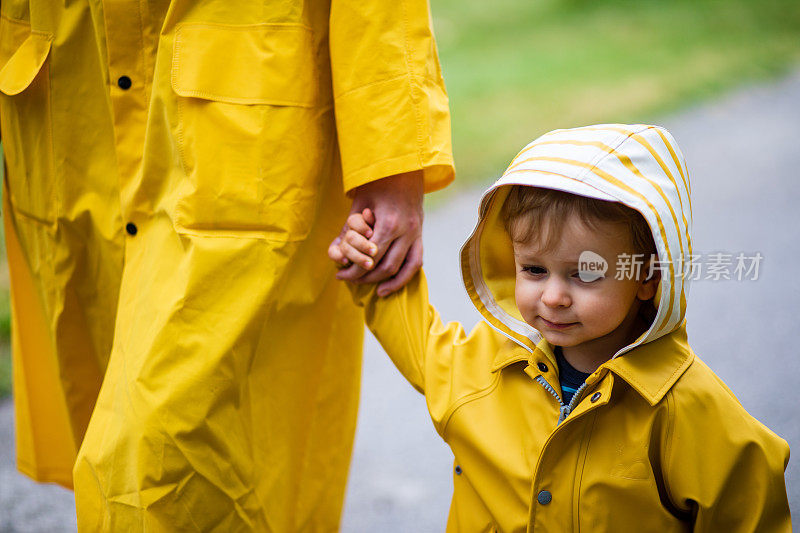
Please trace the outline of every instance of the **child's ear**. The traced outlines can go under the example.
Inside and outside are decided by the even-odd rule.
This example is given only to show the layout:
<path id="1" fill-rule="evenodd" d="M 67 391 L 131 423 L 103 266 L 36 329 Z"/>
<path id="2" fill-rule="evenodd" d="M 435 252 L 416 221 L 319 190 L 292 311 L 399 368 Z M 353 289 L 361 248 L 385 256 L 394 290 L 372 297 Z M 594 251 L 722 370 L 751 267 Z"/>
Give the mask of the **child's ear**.
<path id="1" fill-rule="evenodd" d="M 642 281 L 637 292 L 637 297 L 639 300 L 646 301 L 651 299 L 655 296 L 660 280 L 660 271 L 656 269 L 648 278 Z"/>

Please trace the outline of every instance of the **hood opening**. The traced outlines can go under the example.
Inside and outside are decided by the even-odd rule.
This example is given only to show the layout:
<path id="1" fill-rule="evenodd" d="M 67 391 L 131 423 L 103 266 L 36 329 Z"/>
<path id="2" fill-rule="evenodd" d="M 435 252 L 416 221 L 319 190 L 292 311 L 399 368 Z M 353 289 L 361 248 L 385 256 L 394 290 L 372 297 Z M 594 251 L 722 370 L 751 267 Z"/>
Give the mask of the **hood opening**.
<path id="1" fill-rule="evenodd" d="M 658 126 L 610 124 L 550 132 L 531 143 L 520 152 L 503 175 L 482 197 L 477 226 L 461 250 L 462 277 L 473 304 L 488 322 L 507 336 L 531 350 L 542 338 L 539 332 L 523 320 L 515 301 L 515 269 L 512 244 L 499 213 L 513 184 L 553 189 L 601 200 L 619 202 L 640 212 L 651 228 L 662 277 L 651 305 L 643 305 L 640 312 L 650 326 L 637 340 L 619 351 L 619 355 L 643 343 L 652 341 L 680 327 L 684 320 L 688 285 L 685 264 L 691 256 L 691 215 L 687 172 L 679 149 L 669 133 Z"/>

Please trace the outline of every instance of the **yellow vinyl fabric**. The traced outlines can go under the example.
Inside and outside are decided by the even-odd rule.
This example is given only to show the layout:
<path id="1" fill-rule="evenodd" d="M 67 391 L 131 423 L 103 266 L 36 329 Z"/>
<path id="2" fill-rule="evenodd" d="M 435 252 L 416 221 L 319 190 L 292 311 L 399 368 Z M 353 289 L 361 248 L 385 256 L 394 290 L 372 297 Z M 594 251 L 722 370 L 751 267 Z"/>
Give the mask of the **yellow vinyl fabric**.
<path id="1" fill-rule="evenodd" d="M 371 287 L 357 286 L 353 294 L 365 306 L 367 323 L 403 375 L 425 398 L 435 428 L 454 453 L 454 491 L 447 528 L 451 532 L 497 531 L 506 532 L 624 531 L 781 532 L 792 530 L 784 474 L 789 457 L 789 445 L 747 413 L 728 388 L 692 351 L 686 335 L 685 308 L 689 278 L 683 279 L 691 248 L 691 215 L 689 180 L 685 162 L 673 138 L 664 128 L 641 125 L 604 125 L 550 132 L 527 146 L 483 197 L 478 224 L 461 251 L 462 276 L 469 296 L 484 318 L 468 335 L 458 323 L 444 324 L 429 302 L 424 272 L 417 275 L 401 292 L 379 299 Z M 640 211 L 651 226 L 658 252 L 662 279 L 656 299 L 657 313 L 650 329 L 592 373 L 570 410 L 561 402 L 558 369 L 552 346 L 522 320 L 514 299 L 515 270 L 512 245 L 498 213 L 512 184 L 550 188 L 599 199 L 619 201 Z"/>
<path id="2" fill-rule="evenodd" d="M 80 531 L 332 531 L 338 526 L 358 406 L 362 318 L 324 255 L 328 244 L 338 233 L 350 205 L 345 193 L 372 180 L 423 169 L 426 192 L 441 188 L 453 179 L 448 104 L 425 0 L 248 2 L 204 1 L 81 1 L 3 0 L 0 22 L 0 116 L 6 163 L 5 212 L 13 301 L 14 381 L 19 469 L 33 478 L 75 488 Z"/>

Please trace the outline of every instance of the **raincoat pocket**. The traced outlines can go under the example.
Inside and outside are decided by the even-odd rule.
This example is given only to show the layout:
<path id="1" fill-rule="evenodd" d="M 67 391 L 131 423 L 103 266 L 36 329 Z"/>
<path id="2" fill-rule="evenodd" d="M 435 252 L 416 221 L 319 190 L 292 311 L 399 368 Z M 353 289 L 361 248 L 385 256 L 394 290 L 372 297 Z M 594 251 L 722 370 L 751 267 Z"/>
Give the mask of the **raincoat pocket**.
<path id="1" fill-rule="evenodd" d="M 31 30 L 29 22 L 12 19 L 2 14 L 0 21 L 0 115 L 10 199 L 15 211 L 37 221 L 48 224 L 52 223 L 57 214 L 56 189 L 53 181 L 52 130 L 50 111 L 48 58 L 53 37 L 50 33 Z"/>
<path id="2" fill-rule="evenodd" d="M 332 134 L 332 128 L 322 118 L 329 114 L 321 110 L 313 36 L 310 29 L 299 24 L 262 24 L 235 26 L 211 24 L 184 24 L 177 27 L 174 40 L 170 82 L 177 97 L 177 141 L 186 178 L 178 194 L 174 219 L 178 232 L 196 233 L 211 230 L 236 235 L 282 241 L 300 240 L 306 236 L 313 221 L 319 187 L 321 147 Z"/>

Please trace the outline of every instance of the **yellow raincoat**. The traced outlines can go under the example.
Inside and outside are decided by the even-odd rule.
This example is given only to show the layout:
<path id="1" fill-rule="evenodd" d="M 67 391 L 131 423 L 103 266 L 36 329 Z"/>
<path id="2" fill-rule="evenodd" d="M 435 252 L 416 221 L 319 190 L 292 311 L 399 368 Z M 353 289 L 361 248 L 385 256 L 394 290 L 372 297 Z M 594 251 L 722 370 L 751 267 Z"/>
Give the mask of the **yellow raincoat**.
<path id="1" fill-rule="evenodd" d="M 788 444 L 749 415 L 721 380 L 690 350 L 684 320 L 688 279 L 682 276 L 691 252 L 691 214 L 688 175 L 681 153 L 668 131 L 652 126 L 607 125 L 551 132 L 527 146 L 482 200 L 479 222 L 461 252 L 462 277 L 472 301 L 485 319 L 468 336 L 457 322 L 444 325 L 428 300 L 425 278 L 421 272 L 399 293 L 380 300 L 368 286 L 355 288 L 356 298 L 365 304 L 368 324 L 401 372 L 425 397 L 435 428 L 455 454 L 454 492 L 447 531 L 560 532 L 791 531 L 784 473 L 789 455 Z M 538 186 L 627 204 L 641 212 L 652 228 L 662 269 L 656 316 L 649 330 L 592 373 L 569 406 L 561 403 L 558 369 L 551 345 L 523 321 L 514 301 L 515 270 L 512 245 L 498 216 L 511 183 Z"/>
<path id="2" fill-rule="evenodd" d="M 35 479 L 75 487 L 81 531 L 188 530 L 330 531 L 338 524 L 355 425 L 360 371 L 361 316 L 324 255 L 349 210 L 345 191 L 386 176 L 423 169 L 426 191 L 444 187 L 453 177 L 447 102 L 425 0 L 339 0 L 266 2 L 93 0 L 87 1 L 3 0 L 0 27 L 0 116 L 5 152 L 5 216 L 14 313 L 13 338 L 18 468 Z"/>

